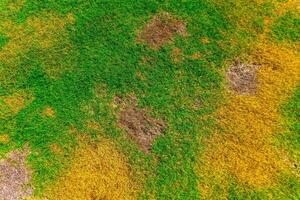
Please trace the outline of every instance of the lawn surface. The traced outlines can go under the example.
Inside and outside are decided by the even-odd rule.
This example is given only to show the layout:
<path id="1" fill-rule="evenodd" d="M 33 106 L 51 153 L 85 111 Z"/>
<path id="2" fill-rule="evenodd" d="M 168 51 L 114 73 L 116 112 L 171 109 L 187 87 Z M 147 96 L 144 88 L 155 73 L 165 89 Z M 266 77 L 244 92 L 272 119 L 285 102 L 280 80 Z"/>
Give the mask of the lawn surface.
<path id="1" fill-rule="evenodd" d="M 196 1 L 126 0 L 122 2 L 94 0 L 1 0 L 0 5 L 0 199 L 47 199 L 51 200 L 88 199 L 295 199 L 300 199 L 300 42 L 300 3 L 296 0 L 206 0 Z"/>

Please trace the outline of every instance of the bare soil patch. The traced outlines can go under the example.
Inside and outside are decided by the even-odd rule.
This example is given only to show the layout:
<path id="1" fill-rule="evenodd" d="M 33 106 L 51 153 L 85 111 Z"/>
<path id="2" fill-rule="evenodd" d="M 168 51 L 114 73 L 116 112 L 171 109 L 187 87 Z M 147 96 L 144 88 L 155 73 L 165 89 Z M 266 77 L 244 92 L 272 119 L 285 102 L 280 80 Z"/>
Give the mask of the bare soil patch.
<path id="1" fill-rule="evenodd" d="M 116 103 L 122 106 L 121 112 L 119 114 L 119 126 L 127 131 L 131 138 L 137 143 L 141 150 L 148 154 L 151 149 L 151 146 L 154 140 L 164 132 L 165 126 L 164 121 L 160 120 L 154 118 L 149 115 L 147 109 L 141 109 L 137 107 L 137 101 L 135 97 L 130 98 L 132 99 L 126 99 L 124 100 L 120 98 L 116 98 Z"/>
<path id="2" fill-rule="evenodd" d="M 181 20 L 177 19 L 173 17 L 168 13 L 167 12 L 163 12 L 153 17 L 150 22 L 146 25 L 144 29 L 139 35 L 139 39 L 140 39 L 146 42 L 151 48 L 156 49 L 160 48 L 163 45 L 172 41 L 175 35 L 179 35 L 183 36 L 187 35 L 186 24 L 186 23 Z"/>
<path id="3" fill-rule="evenodd" d="M 32 195 L 33 190 L 29 183 L 31 179 L 31 171 L 27 168 L 26 163 L 26 159 L 29 153 L 29 148 L 25 148 L 22 150 L 17 150 L 10 152 L 6 159 L 0 161 L 0 200 L 9 200 L 24 199 Z"/>
<path id="4" fill-rule="evenodd" d="M 238 59 L 228 70 L 226 73 L 227 80 L 229 84 L 230 89 L 239 94 L 255 94 L 258 82 L 257 79 L 257 73 L 256 73 L 258 66 L 253 64 L 241 63 Z"/>

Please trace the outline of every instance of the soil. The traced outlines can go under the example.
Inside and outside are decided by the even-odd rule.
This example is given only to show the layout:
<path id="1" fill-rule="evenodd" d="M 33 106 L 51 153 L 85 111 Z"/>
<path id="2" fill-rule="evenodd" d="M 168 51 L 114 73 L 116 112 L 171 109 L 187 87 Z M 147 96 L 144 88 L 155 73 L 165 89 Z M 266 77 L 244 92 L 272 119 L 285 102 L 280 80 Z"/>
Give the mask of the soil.
<path id="1" fill-rule="evenodd" d="M 151 48 L 156 49 L 160 48 L 161 47 L 165 44 L 171 42 L 175 36 L 175 35 L 179 35 L 183 36 L 187 35 L 186 27 L 186 23 L 180 20 L 173 18 L 170 14 L 166 12 L 163 12 L 153 17 L 151 21 L 145 26 L 144 30 L 140 33 L 139 38 L 140 39 L 146 42 Z"/>
<path id="2" fill-rule="evenodd" d="M 3 160 L 0 160 L 0 200 L 9 200 L 24 199 L 32 195 L 33 190 L 29 183 L 31 179 L 31 174 L 30 170 L 26 166 L 26 159 L 29 153 L 28 147 L 22 150 L 17 150 L 10 152 L 7 158 Z"/>
<path id="3" fill-rule="evenodd" d="M 238 59 L 228 70 L 226 73 L 228 83 L 231 90 L 232 90 L 238 94 L 255 94 L 256 92 L 258 82 L 256 73 L 258 66 L 253 64 L 241 63 Z"/>
<path id="4" fill-rule="evenodd" d="M 117 104 L 121 105 L 123 104 L 121 112 L 119 114 L 119 125 L 121 128 L 126 130 L 129 135 L 137 144 L 143 152 L 148 153 L 151 149 L 152 144 L 157 137 L 163 134 L 164 128 L 165 130 L 165 125 L 163 121 L 154 118 L 149 115 L 147 110 L 138 108 L 137 105 L 136 98 L 134 97 L 129 100 L 128 99 L 123 101 L 119 98 L 116 99 Z"/>

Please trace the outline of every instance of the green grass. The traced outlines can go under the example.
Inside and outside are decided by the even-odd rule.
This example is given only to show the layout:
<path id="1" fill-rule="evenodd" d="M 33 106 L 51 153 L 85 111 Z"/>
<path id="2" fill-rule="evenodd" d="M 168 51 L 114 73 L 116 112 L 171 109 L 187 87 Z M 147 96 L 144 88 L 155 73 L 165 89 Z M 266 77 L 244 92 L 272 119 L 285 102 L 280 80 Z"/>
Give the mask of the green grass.
<path id="1" fill-rule="evenodd" d="M 3 35 L 1 33 L 0 35 L 0 48 L 1 50 L 4 45 L 5 47 L 5 45 L 8 41 L 9 39 Z"/>
<path id="2" fill-rule="evenodd" d="M 286 14 L 278 18 L 274 24 L 272 28 L 272 33 L 275 38 L 280 41 L 285 40 L 287 40 L 293 42 L 299 42 L 300 38 L 300 17 L 298 13 L 292 12 L 287 12 Z"/>
<path id="3" fill-rule="evenodd" d="M 241 19 L 247 12 L 251 13 L 248 24 L 239 24 L 231 20 L 229 9 L 235 1 L 225 1 L 221 6 L 217 6 L 211 1 L 173 1 L 145 0 L 137 1 L 129 0 L 119 3 L 112 1 L 95 1 L 73 0 L 65 1 L 46 0 L 42 1 L 27 1 L 21 10 L 10 17 L 20 24 L 33 15 L 37 16 L 45 10 L 51 10 L 63 16 L 71 11 L 75 16 L 76 24 L 67 28 L 72 48 L 58 56 L 54 53 L 64 50 L 64 44 L 60 44 L 49 50 L 34 48 L 21 57 L 15 84 L 8 84 L 11 80 L 1 80 L 1 94 L 8 94 L 13 90 L 28 89 L 33 92 L 34 101 L 14 117 L 0 123 L 3 132 L 9 132 L 12 141 L 7 145 L 0 146 L 0 150 L 6 152 L 11 149 L 13 144 L 20 147 L 29 142 L 33 153 L 29 160 L 35 172 L 34 183 L 38 194 L 59 175 L 61 169 L 67 165 L 68 154 L 76 145 L 75 137 L 68 132 L 70 125 L 97 138 L 97 134 L 84 126 L 85 120 L 94 120 L 100 123 L 105 135 L 114 139 L 123 150 L 136 174 L 147 174 L 136 177 L 145 179 L 145 188 L 140 195 L 140 199 L 146 199 L 153 195 L 158 199 L 196 199 L 200 196 L 197 186 L 197 178 L 194 169 L 199 147 L 198 138 L 205 133 L 202 128 L 212 126 L 210 121 L 200 122 L 200 118 L 213 112 L 222 99 L 221 93 L 223 78 L 219 72 L 226 61 L 230 61 L 247 52 L 249 42 L 255 40 L 257 34 L 262 32 L 264 26 L 262 22 L 264 16 L 270 15 L 272 5 L 267 3 L 260 7 L 250 3 L 242 4 L 244 11 L 235 15 Z M 138 97 L 140 106 L 152 109 L 154 115 L 165 120 L 168 124 L 164 135 L 156 140 L 151 154 L 145 155 L 129 140 L 124 137 L 124 133 L 116 127 L 117 121 L 109 105 L 115 95 L 125 95 L 133 92 Z M 189 37 L 185 38 L 176 37 L 174 43 L 159 50 L 150 49 L 144 44 L 137 44 L 136 39 L 137 31 L 141 30 L 151 17 L 161 11 L 166 11 L 187 22 Z M 299 19 L 292 14 L 288 14 L 278 19 L 273 31 L 278 40 L 286 38 L 292 41 L 299 41 Z M 199 51 L 204 56 L 199 60 L 186 59 L 181 63 L 174 64 L 170 58 L 173 47 L 179 47 L 187 56 Z M 51 57 L 52 53 L 63 71 L 54 80 L 45 71 L 52 62 Z M 51 106 L 56 112 L 56 119 L 42 118 L 41 113 L 45 106 Z M 49 150 L 52 143 L 58 143 L 65 151 L 65 158 L 55 155 Z M 287 106 L 292 120 L 297 121 L 292 111 L 299 101 L 299 97 Z M 192 106 L 198 98 L 201 103 L 201 110 L 195 110 Z M 102 88 L 100 97 L 96 96 L 94 89 L 99 84 Z M 0 36 L 0 50 L 7 41 L 5 37 Z M 204 37 L 208 38 L 210 43 L 206 45 L 201 44 L 200 39 Z M 263 199 L 263 196 L 250 193 L 251 199 Z M 92 114 L 81 108 L 85 105 L 94 110 Z M 235 185 L 233 186 L 231 199 L 247 199 L 243 197 L 234 198 Z M 138 71 L 144 76 L 144 81 L 135 75 Z M 299 129 L 299 123 L 293 126 L 295 134 Z M 149 62 L 141 63 L 142 58 L 148 58 Z M 290 137 L 298 141 L 297 134 Z M 237 41 L 234 46 L 230 43 L 233 39 Z M 293 142 L 294 146 L 299 147 L 298 142 Z M 63 70 L 71 66 L 73 70 Z M 5 5 L 0 3 L 1 11 Z M 219 41 L 224 43 L 221 47 Z M 236 11 L 241 7 L 235 7 Z"/>

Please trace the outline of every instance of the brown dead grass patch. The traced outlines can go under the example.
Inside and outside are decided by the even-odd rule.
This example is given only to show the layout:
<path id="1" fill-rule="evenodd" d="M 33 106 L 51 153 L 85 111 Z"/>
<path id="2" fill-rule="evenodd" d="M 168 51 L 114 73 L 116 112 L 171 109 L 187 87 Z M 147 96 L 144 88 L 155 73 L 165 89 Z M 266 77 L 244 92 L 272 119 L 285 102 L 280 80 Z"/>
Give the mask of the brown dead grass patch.
<path id="1" fill-rule="evenodd" d="M 229 84 L 230 89 L 239 94 L 255 94 L 257 86 L 257 78 L 256 71 L 258 67 L 258 66 L 250 64 L 244 63 L 242 63 L 238 60 L 227 70 L 226 75 L 227 80 Z"/>
<path id="2" fill-rule="evenodd" d="M 141 109 L 137 107 L 137 101 L 135 97 L 132 97 L 129 99 L 124 100 L 118 97 L 116 100 L 116 104 L 123 104 L 121 111 L 119 114 L 119 126 L 123 129 L 125 129 L 131 138 L 137 143 L 141 150 L 147 153 L 151 150 L 151 146 L 155 139 L 163 133 L 165 126 L 164 121 L 160 120 L 154 118 L 149 115 L 147 109 Z"/>
<path id="3" fill-rule="evenodd" d="M 31 172 L 26 165 L 26 159 L 29 153 L 29 149 L 27 148 L 21 150 L 17 150 L 10 152 L 6 159 L 0 161 L 0 199 L 7 200 L 24 199 L 29 196 L 33 194 L 33 188 L 29 184 L 31 177 Z"/>
<path id="4" fill-rule="evenodd" d="M 165 44 L 170 43 L 176 35 L 184 36 L 187 35 L 186 24 L 186 23 L 181 20 L 174 18 L 173 16 L 166 12 L 162 12 L 151 19 L 149 23 L 145 26 L 143 31 L 138 36 L 139 40 L 142 40 L 146 42 L 151 48 L 156 49 L 160 48 L 161 47 Z"/>

